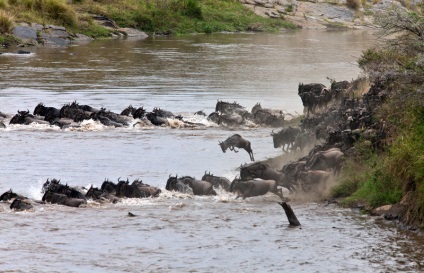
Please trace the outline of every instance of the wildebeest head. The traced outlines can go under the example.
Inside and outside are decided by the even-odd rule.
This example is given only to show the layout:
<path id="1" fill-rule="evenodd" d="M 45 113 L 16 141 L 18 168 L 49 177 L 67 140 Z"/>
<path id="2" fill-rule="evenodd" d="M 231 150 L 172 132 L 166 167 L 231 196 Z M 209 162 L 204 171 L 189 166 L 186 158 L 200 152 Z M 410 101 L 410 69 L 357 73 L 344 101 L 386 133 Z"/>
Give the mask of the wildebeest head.
<path id="1" fill-rule="evenodd" d="M 45 113 L 45 108 L 46 108 L 43 103 L 39 103 L 35 108 L 33 112 L 34 116 L 35 115 L 45 116 L 46 112 Z"/>
<path id="2" fill-rule="evenodd" d="M 94 199 L 97 200 L 95 199 L 100 199 L 101 196 L 104 192 L 100 189 L 99 189 L 96 187 L 94 187 L 91 185 L 85 196 L 88 198 Z"/>
<path id="3" fill-rule="evenodd" d="M 175 176 L 173 177 L 170 175 L 167 181 L 167 183 L 165 189 L 171 191 L 175 191 L 185 193 L 193 194 L 193 191 L 191 187 L 180 180 L 182 179 Z"/>
<path id="4" fill-rule="evenodd" d="M 29 110 L 25 111 L 19 111 L 17 112 L 19 113 L 12 117 L 12 118 L 9 123 L 10 124 L 23 124 L 25 123 L 25 119 L 29 116 L 31 116 L 29 112 Z"/>
<path id="5" fill-rule="evenodd" d="M 133 114 L 136 109 L 131 105 L 128 106 L 128 107 L 123 110 L 120 114 L 121 115 L 127 115 L 125 116 L 133 115 Z"/>
<path id="6" fill-rule="evenodd" d="M 219 141 L 219 145 L 224 153 L 225 153 L 228 147 L 227 146 L 225 142 L 223 142 Z"/>
<path id="7" fill-rule="evenodd" d="M 10 190 L 3 193 L 0 197 L 0 201 L 7 201 L 13 199 L 11 198 L 16 198 L 18 195 L 11 190 L 13 189 L 10 189 Z"/>
<path id="8" fill-rule="evenodd" d="M 106 178 L 104 182 L 103 182 L 101 186 L 101 190 L 112 194 L 116 194 L 116 184 L 112 182 L 107 179 Z"/>
<path id="9" fill-rule="evenodd" d="M 177 177 L 177 176 L 172 177 L 170 174 L 169 177 L 167 181 L 165 189 L 170 191 L 175 190 L 173 191 L 177 191 L 177 186 L 176 186 L 178 182 Z"/>
<path id="10" fill-rule="evenodd" d="M 134 119 L 138 118 L 140 119 L 144 117 L 146 112 L 146 110 L 142 107 L 140 107 L 134 111 L 133 116 Z"/>

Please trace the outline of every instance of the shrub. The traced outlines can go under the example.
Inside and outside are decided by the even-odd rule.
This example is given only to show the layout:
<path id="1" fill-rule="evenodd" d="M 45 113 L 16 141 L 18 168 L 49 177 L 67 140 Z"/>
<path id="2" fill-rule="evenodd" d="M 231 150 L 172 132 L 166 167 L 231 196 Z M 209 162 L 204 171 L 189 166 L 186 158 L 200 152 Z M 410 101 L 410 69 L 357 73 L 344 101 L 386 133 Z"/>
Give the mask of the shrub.
<path id="1" fill-rule="evenodd" d="M 2 34 L 6 34 L 11 32 L 13 25 L 13 18 L 3 11 L 0 11 L 0 33 Z"/>
<path id="2" fill-rule="evenodd" d="M 182 10 L 182 14 L 185 16 L 192 18 L 201 19 L 203 18 L 202 11 L 197 0 L 183 0 Z"/>
<path id="3" fill-rule="evenodd" d="M 8 3 L 9 4 L 7 0 L 0 0 L 0 9 L 4 9 L 8 7 Z"/>
<path id="4" fill-rule="evenodd" d="M 76 15 L 75 11 L 68 6 L 64 1 L 60 0 L 45 0 L 47 1 L 43 1 L 44 5 L 43 9 L 49 16 L 51 18 L 66 26 L 73 26 L 77 23 Z"/>
<path id="5" fill-rule="evenodd" d="M 62 0 L 36 0 L 32 1 L 25 0 L 26 6 L 48 17 L 65 26 L 75 26 L 77 21 L 76 13 L 73 9 Z"/>
<path id="6" fill-rule="evenodd" d="M 346 3 L 347 7 L 348 7 L 354 10 L 358 10 L 361 6 L 361 1 L 359 0 L 347 0 Z"/>

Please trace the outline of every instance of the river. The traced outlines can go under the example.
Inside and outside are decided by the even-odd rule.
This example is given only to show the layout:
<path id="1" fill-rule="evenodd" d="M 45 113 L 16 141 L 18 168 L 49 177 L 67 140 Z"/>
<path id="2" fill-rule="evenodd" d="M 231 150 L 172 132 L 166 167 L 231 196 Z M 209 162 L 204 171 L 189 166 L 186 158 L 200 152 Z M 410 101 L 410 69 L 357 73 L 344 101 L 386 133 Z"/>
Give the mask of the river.
<path id="1" fill-rule="evenodd" d="M 256 161 L 282 154 L 282 150 L 273 148 L 270 128 L 251 127 L 232 129 L 210 123 L 193 112 L 201 110 L 208 114 L 214 111 L 217 100 L 236 102 L 250 110 L 258 101 L 263 107 L 283 110 L 296 116 L 304 110 L 296 91 L 299 83 L 319 82 L 329 86 L 331 80 L 353 80 L 361 74 L 356 62 L 362 51 L 374 43 L 374 36 L 364 31 L 327 31 L 315 30 L 274 34 L 222 34 L 148 38 L 144 40 L 102 40 L 60 48 L 40 47 L 30 49 L 30 55 L 0 54 L 0 111 L 12 115 L 19 110 L 33 110 L 39 102 L 58 108 L 73 101 L 117 112 L 131 105 L 149 110 L 158 107 L 207 125 L 201 128 L 141 127 L 109 128 L 92 122 L 79 129 L 60 129 L 56 126 L 34 125 L 12 125 L 0 130 L 1 150 L 0 191 L 13 190 L 36 200 L 41 200 L 41 187 L 47 179 L 56 178 L 72 186 L 100 186 L 105 179 L 116 181 L 119 177 L 132 180 L 139 178 L 144 182 L 163 189 L 159 198 L 128 199 L 115 204 L 99 204 L 91 201 L 85 208 L 72 208 L 55 205 L 40 205 L 28 212 L 12 212 L 6 203 L 0 204 L 1 238 L 0 271 L 9 272 L 397 272 L 418 272 L 424 268 L 424 239 L 413 233 L 400 231 L 389 223 L 345 209 L 319 203 L 292 200 L 291 205 L 302 224 L 301 228 L 290 228 L 277 197 L 272 195 L 236 200 L 234 195 L 222 192 L 213 197 L 190 196 L 168 192 L 164 189 L 168 175 L 190 175 L 200 179 L 205 171 L 232 179 L 237 175 L 239 166 L 250 161 L 245 151 L 223 153 L 217 143 L 238 132 L 251 141 Z M 137 217 L 127 217 L 130 211 Z"/>

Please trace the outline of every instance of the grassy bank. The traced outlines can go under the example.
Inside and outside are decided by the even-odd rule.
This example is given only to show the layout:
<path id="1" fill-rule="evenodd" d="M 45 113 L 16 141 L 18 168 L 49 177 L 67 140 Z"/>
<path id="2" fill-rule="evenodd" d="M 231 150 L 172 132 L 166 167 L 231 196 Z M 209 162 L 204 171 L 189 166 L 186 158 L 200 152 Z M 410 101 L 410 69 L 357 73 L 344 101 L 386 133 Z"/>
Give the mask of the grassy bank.
<path id="1" fill-rule="evenodd" d="M 342 203 L 348 206 L 360 204 L 365 208 L 369 209 L 388 204 L 401 204 L 404 208 L 404 213 L 401 217 L 404 223 L 417 227 L 424 228 L 424 94 L 423 90 L 424 82 L 424 64 L 423 60 L 424 46 L 424 38 L 422 34 L 424 27 L 424 18 L 421 14 L 409 13 L 399 10 L 392 10 L 378 18 L 382 29 L 380 36 L 380 46 L 365 51 L 359 61 L 359 65 L 369 77 L 372 84 L 379 87 L 385 95 L 383 104 L 375 110 L 374 122 L 379 123 L 384 130 L 385 136 L 378 147 L 372 146 L 370 141 L 364 139 L 357 142 L 355 147 L 356 151 L 355 156 L 347 160 L 343 172 L 340 185 L 333 189 L 332 193 L 333 197 L 346 197 Z"/>
<path id="2" fill-rule="evenodd" d="M 295 28 L 292 24 L 288 23 L 282 19 L 275 19 L 259 17 L 235 0 L 158 0 L 150 1 L 128 0 L 75 0 L 71 1 L 61 0 L 0 0 L 0 34 L 4 36 L 11 32 L 12 27 L 19 23 L 33 23 L 62 25 L 72 32 L 85 34 L 95 38 L 109 36 L 111 31 L 97 24 L 93 19 L 93 15 L 99 15 L 107 17 L 113 20 L 121 27 L 135 28 L 144 31 L 149 34 L 171 34 L 175 35 L 191 33 L 207 33 L 225 31 L 277 31 L 283 28 Z"/>

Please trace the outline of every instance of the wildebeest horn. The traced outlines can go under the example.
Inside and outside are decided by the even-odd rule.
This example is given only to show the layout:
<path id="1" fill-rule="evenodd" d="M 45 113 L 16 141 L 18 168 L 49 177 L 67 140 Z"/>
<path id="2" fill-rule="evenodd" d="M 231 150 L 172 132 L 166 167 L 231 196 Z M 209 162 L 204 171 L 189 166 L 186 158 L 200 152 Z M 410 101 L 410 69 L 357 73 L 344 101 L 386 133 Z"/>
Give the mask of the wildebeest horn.
<path id="1" fill-rule="evenodd" d="M 269 135 L 274 136 L 275 134 L 272 129 L 272 133 Z"/>

